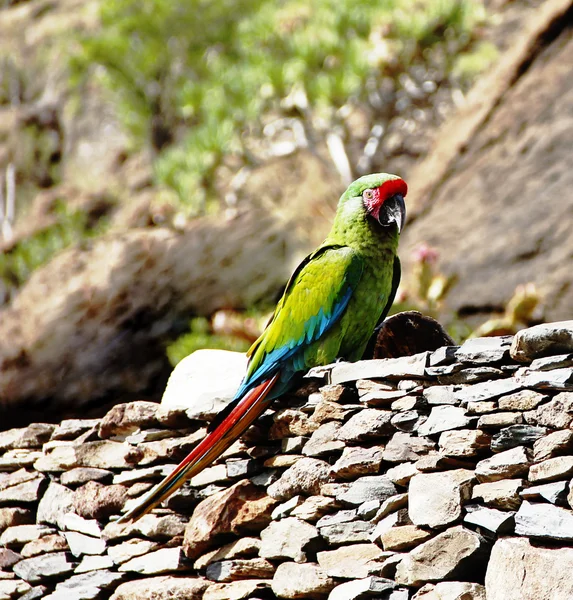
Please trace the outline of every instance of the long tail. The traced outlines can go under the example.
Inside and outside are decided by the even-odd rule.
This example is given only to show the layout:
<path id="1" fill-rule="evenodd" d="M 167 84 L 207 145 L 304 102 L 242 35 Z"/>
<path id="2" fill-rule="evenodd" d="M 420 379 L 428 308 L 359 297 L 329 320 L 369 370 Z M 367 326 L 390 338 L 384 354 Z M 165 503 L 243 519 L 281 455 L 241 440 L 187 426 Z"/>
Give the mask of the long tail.
<path id="1" fill-rule="evenodd" d="M 174 471 L 142 497 L 140 502 L 118 520 L 119 524 L 136 520 L 151 510 L 177 489 L 187 480 L 196 475 L 217 458 L 248 428 L 267 407 L 268 403 L 263 402 L 280 376 L 277 372 L 271 379 L 260 384 L 248 392 L 214 430 L 209 433 L 205 437 L 177 467 Z"/>

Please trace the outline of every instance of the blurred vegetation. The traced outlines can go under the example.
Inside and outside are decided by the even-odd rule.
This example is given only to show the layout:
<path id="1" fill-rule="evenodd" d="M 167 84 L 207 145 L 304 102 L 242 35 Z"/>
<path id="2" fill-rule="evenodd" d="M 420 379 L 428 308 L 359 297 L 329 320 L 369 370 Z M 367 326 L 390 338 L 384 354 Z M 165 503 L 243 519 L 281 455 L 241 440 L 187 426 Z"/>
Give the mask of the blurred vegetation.
<path id="1" fill-rule="evenodd" d="M 56 253 L 65 248 L 102 234 L 107 227 L 107 219 L 103 218 L 96 221 L 84 210 L 71 210 L 62 202 L 57 202 L 52 212 L 56 220 L 53 224 L 42 229 L 18 241 L 10 250 L 0 253 L 0 282 L 4 282 L 8 291 L 20 287 L 31 275 L 35 269 L 49 261 Z"/>
<path id="2" fill-rule="evenodd" d="M 256 164 L 261 158 L 260 147 L 266 124 L 281 117 L 295 117 L 304 127 L 306 139 L 313 143 L 320 142 L 333 127 L 345 127 L 341 106 L 364 106 L 371 114 L 373 123 L 389 115 L 389 84 L 393 103 L 413 103 L 436 92 L 437 86 L 454 77 L 467 83 L 492 60 L 493 46 L 478 43 L 478 27 L 485 17 L 482 4 L 475 0 L 384 0 L 378 3 L 367 0 L 285 0 L 279 3 L 269 0 L 174 0 L 166 3 L 161 0 L 102 0 L 100 16 L 101 26 L 89 34 L 81 33 L 71 60 L 74 80 L 78 84 L 93 76 L 102 82 L 118 102 L 122 121 L 131 133 L 134 147 L 149 147 L 155 154 L 156 181 L 192 215 L 217 208 L 215 186 L 217 169 L 229 159 L 237 166 Z"/>

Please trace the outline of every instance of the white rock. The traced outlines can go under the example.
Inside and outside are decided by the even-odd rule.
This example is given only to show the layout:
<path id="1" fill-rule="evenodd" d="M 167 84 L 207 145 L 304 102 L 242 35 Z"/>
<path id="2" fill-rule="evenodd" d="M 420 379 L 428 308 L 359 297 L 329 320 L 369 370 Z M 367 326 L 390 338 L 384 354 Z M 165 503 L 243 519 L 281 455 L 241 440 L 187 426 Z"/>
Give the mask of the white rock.
<path id="1" fill-rule="evenodd" d="M 533 546 L 527 538 L 502 538 L 495 543 L 488 564 L 485 581 L 488 600 L 571 600 L 573 596 L 573 548 L 546 548 Z"/>
<path id="2" fill-rule="evenodd" d="M 207 420 L 211 418 L 224 408 L 234 396 L 241 382 L 246 370 L 247 358 L 245 354 L 221 350 L 202 349 L 193 353 L 177 364 L 170 377 L 161 402 L 162 408 L 167 409 L 184 408 L 189 418 Z"/>

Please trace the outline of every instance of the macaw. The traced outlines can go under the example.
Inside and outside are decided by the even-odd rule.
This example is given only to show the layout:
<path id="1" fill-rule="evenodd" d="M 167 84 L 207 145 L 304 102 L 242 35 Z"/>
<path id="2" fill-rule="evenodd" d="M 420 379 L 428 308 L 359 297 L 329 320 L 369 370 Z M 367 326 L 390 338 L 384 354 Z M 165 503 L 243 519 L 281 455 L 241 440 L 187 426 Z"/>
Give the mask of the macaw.
<path id="1" fill-rule="evenodd" d="M 120 518 L 121 523 L 139 518 L 160 503 L 188 479 L 197 474 L 217 458 L 267 409 L 271 402 L 291 387 L 296 376 L 314 366 L 330 364 L 337 359 L 355 361 L 360 359 L 375 328 L 384 319 L 392 304 L 400 278 L 400 262 L 397 255 L 398 239 L 404 225 L 407 185 L 400 177 L 388 174 L 372 174 L 360 178 L 353 182 L 341 196 L 331 232 L 319 248 L 305 258 L 292 275 L 267 327 L 248 351 L 249 360 L 245 377 L 230 404 L 215 417 L 206 436 L 175 469 L 172 473 L 142 497 L 139 503 Z"/>

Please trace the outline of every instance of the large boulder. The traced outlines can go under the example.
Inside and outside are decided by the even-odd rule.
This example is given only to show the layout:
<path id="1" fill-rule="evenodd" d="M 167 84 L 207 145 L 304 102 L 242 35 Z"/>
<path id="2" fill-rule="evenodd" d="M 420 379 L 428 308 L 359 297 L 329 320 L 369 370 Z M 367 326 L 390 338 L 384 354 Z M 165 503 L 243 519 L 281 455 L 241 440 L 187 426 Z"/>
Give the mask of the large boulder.
<path id="1" fill-rule="evenodd" d="M 573 50 L 573 33 L 567 25 L 571 19 L 570 0 L 550 0 L 537 9 L 535 16 L 495 70 L 476 85 L 459 115 L 446 124 L 440 133 L 435 149 L 409 176 L 409 224 L 405 231 L 402 246 L 406 274 L 413 250 L 422 240 L 438 250 L 440 259 L 439 265 L 445 274 L 455 277 L 455 283 L 447 298 L 449 307 L 461 313 L 486 312 L 503 308 L 519 284 L 534 282 L 544 298 L 546 320 L 570 319 L 573 302 L 573 272 L 570 265 L 573 252 L 573 173 L 571 151 L 573 132 L 573 79 L 570 75 Z"/>
<path id="2" fill-rule="evenodd" d="M 134 230 L 101 238 L 90 247 L 76 247 L 63 252 L 34 274 L 11 304 L 0 312 L 0 408 L 9 409 L 17 404 L 51 402 L 41 409 L 60 410 L 67 405 L 77 407 L 94 400 L 107 398 L 115 394 L 129 395 L 162 391 L 169 371 L 165 350 L 166 341 L 186 328 L 190 315 L 209 315 L 220 308 L 249 306 L 264 298 L 271 299 L 279 293 L 300 254 L 299 243 L 283 222 L 259 210 L 230 219 L 202 219 L 194 222 L 182 232 L 162 228 Z M 32 417 L 12 411 L 12 416 Z"/>

